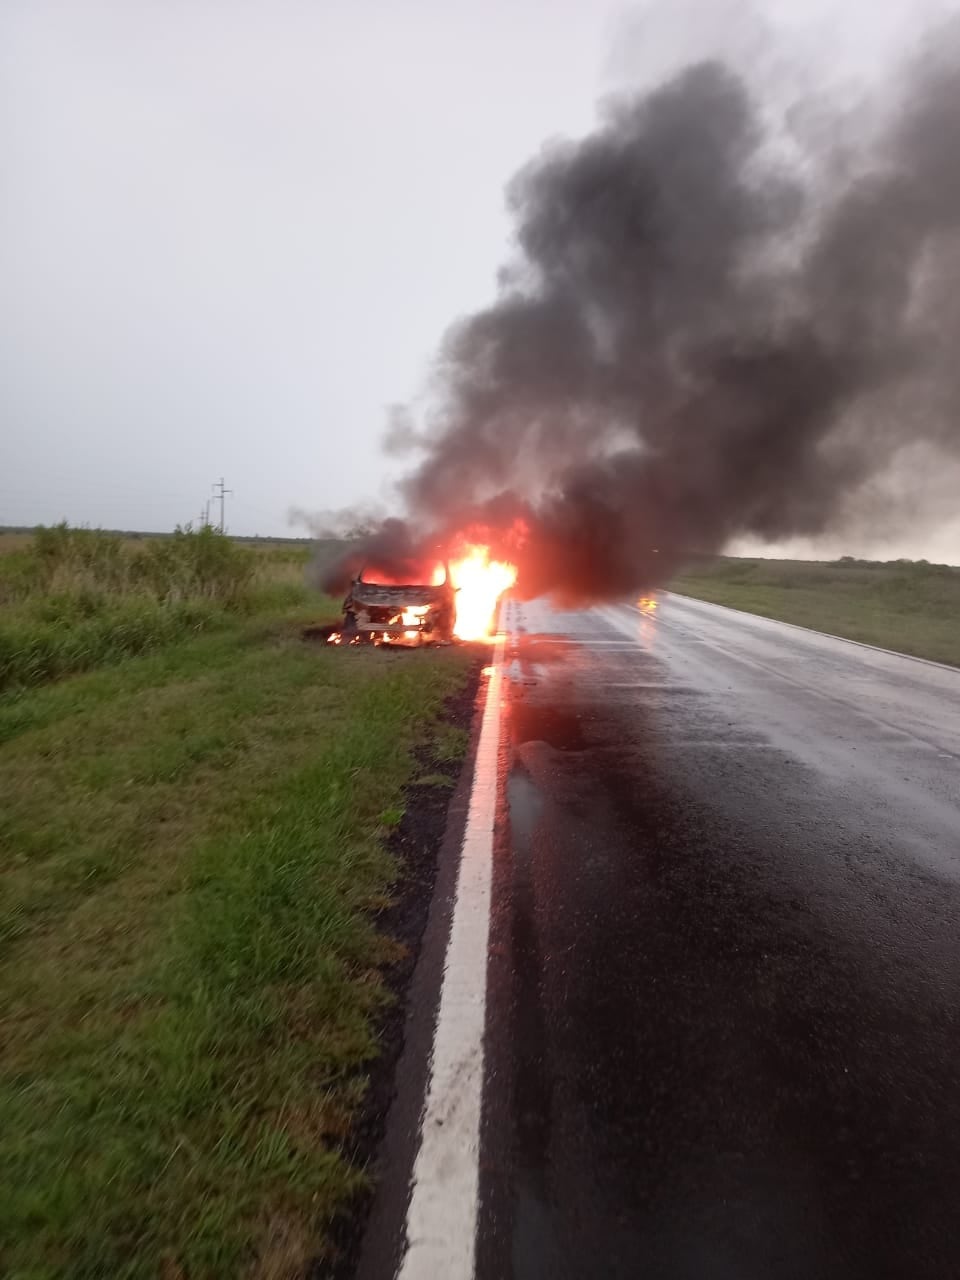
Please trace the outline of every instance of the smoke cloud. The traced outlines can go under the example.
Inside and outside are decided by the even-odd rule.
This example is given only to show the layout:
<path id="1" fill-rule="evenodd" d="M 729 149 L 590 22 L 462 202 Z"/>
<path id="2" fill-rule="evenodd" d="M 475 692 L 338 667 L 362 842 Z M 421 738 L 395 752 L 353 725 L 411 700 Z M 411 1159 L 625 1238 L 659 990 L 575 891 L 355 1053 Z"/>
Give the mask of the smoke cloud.
<path id="1" fill-rule="evenodd" d="M 551 145 L 517 175 L 507 191 L 518 246 L 493 306 L 455 323 L 441 345 L 426 424 L 395 414 L 389 447 L 423 452 L 402 488 L 408 519 L 384 522 L 370 551 L 410 562 L 418 551 L 471 528 L 519 564 L 519 591 L 569 604 L 616 598 L 661 583 L 688 555 L 721 549 L 735 536 L 772 540 L 816 535 L 835 527 L 859 492 L 894 465 L 900 452 L 924 447 L 953 467 L 960 458 L 960 177 L 955 140 L 960 134 L 960 44 L 953 29 L 940 32 L 929 54 L 905 72 L 885 121 L 869 120 L 862 146 L 853 149 L 846 129 L 841 156 L 811 149 L 766 111 L 742 76 L 713 60 L 689 67 L 652 92 L 607 104 L 596 132 L 580 140 Z"/>

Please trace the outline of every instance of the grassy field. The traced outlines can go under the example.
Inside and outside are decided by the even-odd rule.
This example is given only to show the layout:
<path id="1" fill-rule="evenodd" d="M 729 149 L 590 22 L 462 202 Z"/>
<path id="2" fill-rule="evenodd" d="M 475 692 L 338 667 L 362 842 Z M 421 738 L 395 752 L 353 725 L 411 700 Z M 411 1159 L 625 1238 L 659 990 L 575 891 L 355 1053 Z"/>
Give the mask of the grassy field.
<path id="1" fill-rule="evenodd" d="M 60 526 L 39 530 L 25 541 L 21 535 L 4 534 L 0 559 L 0 691 L 37 685 L 68 674 L 111 663 L 125 656 L 149 651 L 189 635 L 218 628 L 237 616 L 271 612 L 306 600 L 304 573 L 308 549 L 283 547 L 257 551 L 240 546 L 209 528 L 139 541 L 98 531 Z"/>
<path id="2" fill-rule="evenodd" d="M 363 1066 L 376 1051 L 375 1019 L 385 1000 L 382 972 L 398 951 L 373 920 L 403 877 L 383 840 L 400 818 L 416 745 L 444 758 L 464 744 L 440 722 L 444 699 L 462 686 L 471 656 L 464 650 L 409 653 L 305 646 L 299 628 L 332 606 L 307 595 L 280 559 L 228 591 L 223 582 L 175 600 L 131 578 L 128 595 L 142 594 L 154 611 L 197 599 L 212 608 L 210 625 L 179 624 L 144 646 L 106 643 L 86 672 L 61 678 L 64 667 L 9 680 L 0 706 L 0 1275 L 28 1277 L 290 1277 L 326 1248 L 326 1228 L 363 1178 L 339 1149 L 363 1092 Z M 0 626 L 27 626 L 43 592 L 0 604 Z M 105 592 L 99 616 L 113 618 L 125 592 Z"/>
<path id="3" fill-rule="evenodd" d="M 802 562 L 717 557 L 689 567 L 670 584 L 673 590 L 695 597 L 940 662 L 960 665 L 960 568 L 907 561 L 879 563 L 846 559 L 834 562 Z"/>

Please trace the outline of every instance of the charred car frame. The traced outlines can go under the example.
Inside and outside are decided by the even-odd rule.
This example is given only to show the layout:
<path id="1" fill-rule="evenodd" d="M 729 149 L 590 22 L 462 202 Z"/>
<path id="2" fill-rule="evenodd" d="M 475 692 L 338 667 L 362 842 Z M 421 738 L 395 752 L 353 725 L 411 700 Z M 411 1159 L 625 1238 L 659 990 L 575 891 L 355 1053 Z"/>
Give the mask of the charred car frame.
<path id="1" fill-rule="evenodd" d="M 451 581 L 449 566 L 443 562 L 444 579 L 442 583 L 387 584 L 365 577 L 367 570 L 361 570 L 353 582 L 343 604 L 344 621 L 341 634 L 344 642 L 360 642 L 410 644 L 449 643 L 453 639 L 456 616 L 456 591 Z"/>

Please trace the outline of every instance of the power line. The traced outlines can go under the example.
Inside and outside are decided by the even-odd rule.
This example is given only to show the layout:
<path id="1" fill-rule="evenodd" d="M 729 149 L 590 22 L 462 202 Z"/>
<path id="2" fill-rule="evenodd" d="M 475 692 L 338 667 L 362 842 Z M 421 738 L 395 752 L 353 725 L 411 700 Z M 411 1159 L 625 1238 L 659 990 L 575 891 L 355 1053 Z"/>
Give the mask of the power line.
<path id="1" fill-rule="evenodd" d="M 225 488 L 224 478 L 222 476 L 219 481 L 212 486 L 214 493 L 214 499 L 219 498 L 220 508 L 219 531 L 225 533 L 225 496 L 229 494 L 233 495 L 233 491 Z"/>

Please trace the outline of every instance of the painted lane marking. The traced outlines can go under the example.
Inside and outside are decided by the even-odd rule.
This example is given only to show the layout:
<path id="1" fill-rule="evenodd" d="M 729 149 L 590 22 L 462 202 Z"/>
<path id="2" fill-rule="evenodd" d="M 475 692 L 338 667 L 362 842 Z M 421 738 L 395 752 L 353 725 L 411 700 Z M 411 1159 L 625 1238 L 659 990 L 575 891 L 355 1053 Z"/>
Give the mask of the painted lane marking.
<path id="1" fill-rule="evenodd" d="M 662 592 L 667 597 L 674 596 L 685 603 L 695 606 L 706 606 L 707 611 L 713 611 L 722 617 L 723 613 L 735 614 L 760 625 L 754 628 L 757 632 L 775 634 L 775 629 L 783 627 L 806 633 L 810 637 L 835 641 L 891 657 L 917 663 L 956 675 L 960 669 L 955 666 L 837 635 L 812 628 L 725 605 L 721 605 L 677 592 Z"/>
<path id="2" fill-rule="evenodd" d="M 479 1180 L 479 1154 L 487 964 L 494 830 L 496 812 L 503 661 L 505 635 L 501 632 L 497 640 L 482 719 L 435 1031 L 430 1076 L 406 1222 L 407 1249 L 398 1272 L 398 1280 L 472 1280 L 474 1269 Z"/>

